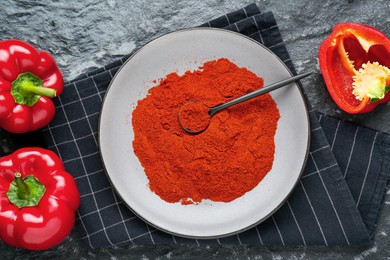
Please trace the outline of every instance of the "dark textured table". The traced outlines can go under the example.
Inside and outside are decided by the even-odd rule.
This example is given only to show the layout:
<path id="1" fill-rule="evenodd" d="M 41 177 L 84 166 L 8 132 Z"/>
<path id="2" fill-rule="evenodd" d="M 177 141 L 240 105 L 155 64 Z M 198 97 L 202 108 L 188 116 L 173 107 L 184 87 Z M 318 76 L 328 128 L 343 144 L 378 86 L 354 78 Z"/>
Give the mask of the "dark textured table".
<path id="1" fill-rule="evenodd" d="M 38 48 L 52 52 L 60 67 L 66 80 L 72 79 L 81 73 L 96 69 L 136 50 L 151 40 L 161 35 L 175 30 L 194 26 L 245 6 L 253 1 L 212 0 L 204 1 L 187 0 L 177 1 L 106 0 L 60 1 L 14 0 L 4 1 L 0 15 L 0 30 L 2 39 L 14 38 L 28 41 Z M 375 129 L 390 133 L 390 120 L 385 120 L 390 110 L 390 104 L 385 104 L 369 114 L 363 115 L 347 115 L 337 108 L 326 91 L 319 69 L 317 55 L 319 45 L 330 32 L 333 26 L 339 22 L 352 21 L 371 25 L 390 35 L 389 0 L 365 1 L 338 1 L 324 0 L 320 2 L 307 0 L 291 1 L 277 1 L 265 0 L 256 2 L 262 11 L 273 11 L 291 57 L 298 72 L 310 70 L 315 70 L 315 75 L 301 81 L 314 109 L 336 117 L 350 120 Z M 291 259 L 335 259 L 340 258 L 353 259 L 390 259 L 390 192 L 387 192 L 373 244 L 357 247 L 273 247 L 251 246 L 134 246 L 96 250 L 88 250 L 81 241 L 76 230 L 60 245 L 50 250 L 42 252 L 32 252 L 20 249 L 12 248 L 0 242 L 0 259 L 54 257 L 58 259 L 75 258 L 132 258 L 140 259 L 200 258 Z M 1 154 L 4 154 L 27 143 L 10 140 L 4 131 L 0 131 Z M 30 140 L 28 145 L 34 144 L 34 140 Z"/>

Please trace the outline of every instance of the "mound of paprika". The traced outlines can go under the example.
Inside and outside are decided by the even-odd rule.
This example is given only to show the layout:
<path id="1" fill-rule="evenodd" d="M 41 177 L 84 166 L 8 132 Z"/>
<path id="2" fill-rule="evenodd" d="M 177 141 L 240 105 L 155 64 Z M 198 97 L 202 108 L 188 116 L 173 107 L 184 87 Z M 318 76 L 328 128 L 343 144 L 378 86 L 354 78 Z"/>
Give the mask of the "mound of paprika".
<path id="1" fill-rule="evenodd" d="M 344 111 L 351 114 L 366 113 L 372 111 L 378 104 L 390 101 L 390 40 L 385 34 L 370 26 L 350 22 L 348 23 L 341 23 L 335 26 L 331 34 L 321 45 L 319 51 L 319 58 L 320 68 L 328 90 L 335 103 Z"/>
<path id="2" fill-rule="evenodd" d="M 238 198 L 255 188 L 271 169 L 273 164 L 275 148 L 274 137 L 280 115 L 277 106 L 269 93 L 228 108 L 215 114 L 206 130 L 196 135 L 189 134 L 181 128 L 178 119 L 178 113 L 183 104 L 193 101 L 198 101 L 210 107 L 223 103 L 263 87 L 263 80 L 252 72 L 245 68 L 241 68 L 227 59 L 223 58 L 204 63 L 197 71 L 185 71 L 184 75 L 179 75 L 175 72 L 169 74 L 156 85 L 150 89 L 147 97 L 139 101 L 132 115 L 132 124 L 134 132 L 133 148 L 143 167 L 149 181 L 149 188 L 168 203 L 196 204 L 204 200 L 210 200 L 218 202 L 229 202 Z M 201 126 L 196 122 L 186 122 L 195 127 Z M 194 113 L 197 111 L 190 108 L 186 113 Z"/>

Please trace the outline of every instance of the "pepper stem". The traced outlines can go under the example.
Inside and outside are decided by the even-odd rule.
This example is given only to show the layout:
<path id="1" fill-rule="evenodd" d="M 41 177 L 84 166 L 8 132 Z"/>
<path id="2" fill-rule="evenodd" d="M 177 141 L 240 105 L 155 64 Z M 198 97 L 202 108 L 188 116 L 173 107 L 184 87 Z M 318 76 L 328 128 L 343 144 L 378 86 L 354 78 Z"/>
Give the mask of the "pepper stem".
<path id="1" fill-rule="evenodd" d="M 22 91 L 25 93 L 30 93 L 34 94 L 51 98 L 54 98 L 56 95 L 56 90 L 54 89 L 47 88 L 34 85 L 34 83 L 30 81 L 24 81 L 20 86 L 20 91 Z"/>
<path id="2" fill-rule="evenodd" d="M 56 90 L 54 89 L 43 87 L 43 80 L 37 76 L 30 72 L 26 72 L 19 75 L 16 80 L 12 82 L 11 94 L 14 98 L 16 103 L 25 105 L 32 106 L 39 100 L 42 95 L 49 98 L 54 98 L 56 95 Z"/>
<path id="3" fill-rule="evenodd" d="M 28 175 L 24 179 L 18 171 L 14 175 L 14 181 L 11 182 L 10 187 L 6 195 L 10 202 L 11 203 L 19 208 L 27 207 L 32 206 L 36 206 L 38 205 L 46 190 L 45 186 L 33 175 Z"/>
<path id="4" fill-rule="evenodd" d="M 20 199 L 26 199 L 30 196 L 30 192 L 29 188 L 22 178 L 20 173 L 18 172 L 16 172 L 14 176 L 15 178 L 15 182 L 17 186 L 18 190 L 17 194 Z"/>

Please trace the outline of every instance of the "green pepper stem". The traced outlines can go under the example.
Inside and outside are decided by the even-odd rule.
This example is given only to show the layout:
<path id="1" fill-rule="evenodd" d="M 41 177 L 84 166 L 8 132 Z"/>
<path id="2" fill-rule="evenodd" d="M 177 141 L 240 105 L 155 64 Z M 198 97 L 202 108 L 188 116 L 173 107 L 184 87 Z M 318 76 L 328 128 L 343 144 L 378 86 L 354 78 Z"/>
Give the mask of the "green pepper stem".
<path id="1" fill-rule="evenodd" d="M 30 72 L 26 72 L 18 75 L 17 79 L 12 82 L 11 93 L 14 98 L 16 103 L 29 106 L 32 106 L 43 96 L 50 98 L 56 97 L 56 90 L 54 89 L 43 87 L 44 82 L 42 79 Z"/>
<path id="2" fill-rule="evenodd" d="M 33 82 L 29 81 L 25 81 L 20 85 L 20 89 L 25 93 L 31 93 L 42 96 L 53 98 L 56 96 L 56 90 L 54 89 L 42 87 L 39 87 L 33 84 Z"/>
<path id="3" fill-rule="evenodd" d="M 44 195 L 46 190 L 45 186 L 34 176 L 32 175 L 25 176 L 24 179 L 18 171 L 14 175 L 14 180 L 11 182 L 10 187 L 6 195 L 11 203 L 19 208 L 34 206 L 37 206 Z"/>
<path id="4" fill-rule="evenodd" d="M 24 181 L 19 172 L 16 172 L 14 176 L 15 177 L 15 181 L 18 188 L 18 190 L 17 194 L 20 199 L 27 199 L 30 195 L 30 190 L 26 183 Z"/>

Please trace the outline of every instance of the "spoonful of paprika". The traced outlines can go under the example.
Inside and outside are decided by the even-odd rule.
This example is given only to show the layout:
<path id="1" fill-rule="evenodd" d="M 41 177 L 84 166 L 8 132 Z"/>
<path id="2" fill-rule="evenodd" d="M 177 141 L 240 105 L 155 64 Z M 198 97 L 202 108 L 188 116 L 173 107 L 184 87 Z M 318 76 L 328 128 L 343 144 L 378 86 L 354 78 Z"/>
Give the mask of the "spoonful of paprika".
<path id="1" fill-rule="evenodd" d="M 178 115 L 178 119 L 179 123 L 183 130 L 191 134 L 198 134 L 204 131 L 209 127 L 210 121 L 214 114 L 224 109 L 237 104 L 248 100 L 253 98 L 288 85 L 310 75 L 313 72 L 306 72 L 277 82 L 244 95 L 230 101 L 214 107 L 209 107 L 199 101 L 194 101 L 188 102 L 182 105 L 179 110 Z"/>

